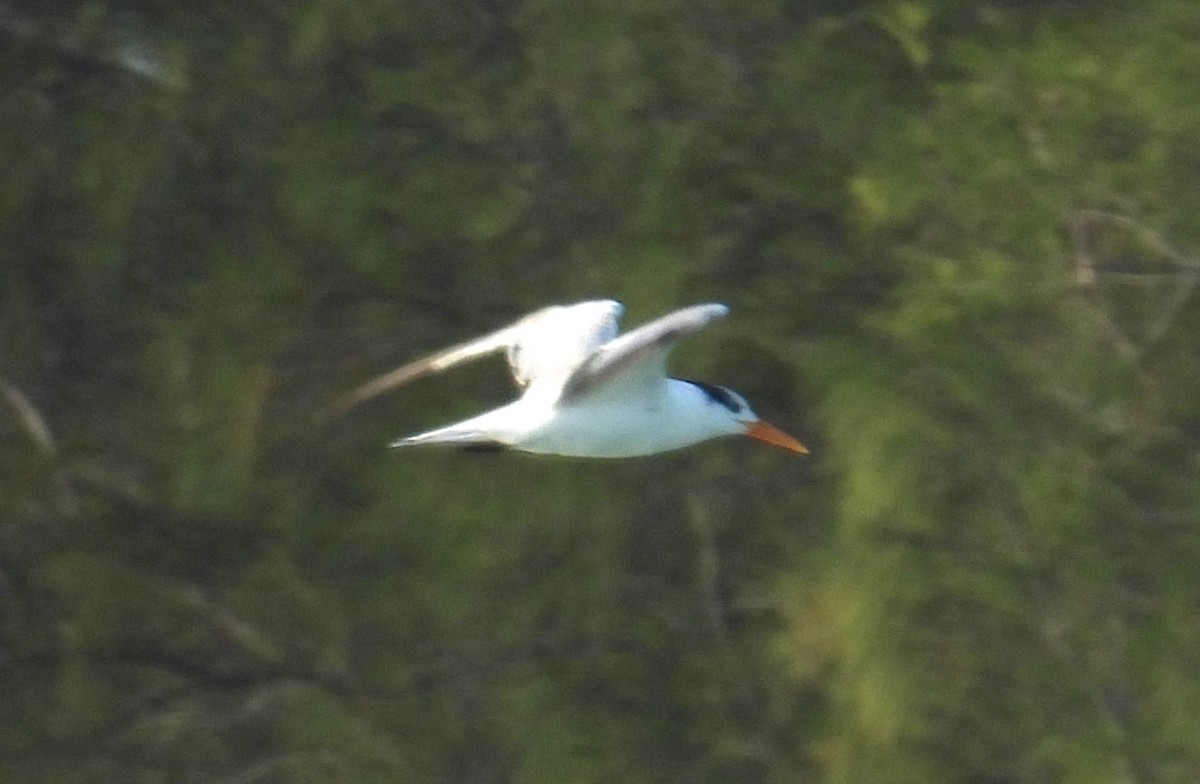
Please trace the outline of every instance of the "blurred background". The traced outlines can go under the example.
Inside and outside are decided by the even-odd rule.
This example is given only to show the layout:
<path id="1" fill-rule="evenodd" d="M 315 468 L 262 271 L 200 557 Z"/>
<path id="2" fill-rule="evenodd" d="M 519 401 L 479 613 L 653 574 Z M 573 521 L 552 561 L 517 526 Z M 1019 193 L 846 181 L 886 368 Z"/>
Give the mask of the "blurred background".
<path id="1" fill-rule="evenodd" d="M 686 782 L 1194 784 L 1200 776 L 1200 8 L 1190 0 L 1067 2 L 692 0 L 0 1 L 0 780 L 18 782 L 380 782 L 542 784 Z M 393 366 L 548 304 L 599 296 L 625 301 L 629 327 L 693 302 L 726 301 L 733 314 L 674 353 L 677 373 L 729 385 L 813 450 L 807 458 L 731 439 L 660 457 L 610 462 L 386 450 L 388 440 L 507 401 L 513 389 L 500 359 L 416 384 L 330 420 L 321 414 L 336 397 Z"/>

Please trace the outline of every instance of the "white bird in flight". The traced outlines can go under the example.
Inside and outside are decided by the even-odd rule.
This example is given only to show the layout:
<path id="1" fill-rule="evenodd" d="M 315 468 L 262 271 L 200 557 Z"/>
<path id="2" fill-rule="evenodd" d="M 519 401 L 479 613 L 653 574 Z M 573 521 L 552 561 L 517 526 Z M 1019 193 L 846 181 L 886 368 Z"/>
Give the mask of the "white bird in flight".
<path id="1" fill-rule="evenodd" d="M 725 304 L 702 304 L 678 310 L 618 337 L 618 322 L 624 306 L 609 299 L 543 308 L 502 329 L 409 363 L 354 390 L 339 401 L 334 410 L 342 411 L 401 384 L 501 350 L 506 352 L 511 373 L 523 393 L 517 400 L 464 421 L 393 441 L 391 447 L 434 445 L 463 447 L 475 451 L 515 450 L 533 453 L 580 457 L 611 458 L 641 456 L 677 449 L 721 436 L 741 434 L 800 453 L 808 451 L 798 440 L 758 418 L 742 396 L 724 387 L 671 377 L 666 374 L 666 356 L 677 341 L 729 313 Z"/>

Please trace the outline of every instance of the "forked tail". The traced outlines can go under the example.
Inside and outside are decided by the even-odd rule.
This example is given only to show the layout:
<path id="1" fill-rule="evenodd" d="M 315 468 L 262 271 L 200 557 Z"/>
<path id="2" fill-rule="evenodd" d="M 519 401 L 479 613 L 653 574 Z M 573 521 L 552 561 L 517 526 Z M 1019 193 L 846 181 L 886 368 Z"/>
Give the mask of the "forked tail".
<path id="1" fill-rule="evenodd" d="M 436 446 L 453 447 L 482 452 L 502 451 L 508 449 L 508 445 L 475 429 L 464 429 L 454 426 L 450 426 L 399 439 L 390 443 L 389 447 L 395 448 L 421 446 Z"/>

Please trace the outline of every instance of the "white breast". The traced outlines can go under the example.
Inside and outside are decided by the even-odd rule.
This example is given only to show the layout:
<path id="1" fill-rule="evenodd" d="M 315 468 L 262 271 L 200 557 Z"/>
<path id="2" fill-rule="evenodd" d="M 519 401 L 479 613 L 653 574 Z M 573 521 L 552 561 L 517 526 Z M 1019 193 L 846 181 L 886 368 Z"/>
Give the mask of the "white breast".
<path id="1" fill-rule="evenodd" d="M 659 393 L 617 400 L 584 400 L 574 404 L 557 406 L 552 409 L 534 408 L 522 415 L 524 432 L 514 435 L 511 442 L 512 448 L 533 453 L 586 457 L 627 457 L 652 454 L 684 447 L 719 436 L 739 432 L 741 428 L 724 409 L 711 403 L 694 385 L 668 378 Z"/>

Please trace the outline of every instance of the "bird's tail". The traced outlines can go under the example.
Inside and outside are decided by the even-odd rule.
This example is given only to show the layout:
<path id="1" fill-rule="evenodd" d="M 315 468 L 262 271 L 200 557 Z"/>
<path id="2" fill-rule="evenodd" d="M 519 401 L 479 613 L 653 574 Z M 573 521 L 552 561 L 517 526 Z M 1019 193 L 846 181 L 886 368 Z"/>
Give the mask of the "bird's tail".
<path id="1" fill-rule="evenodd" d="M 472 451 L 500 451 L 508 448 L 508 445 L 474 428 L 467 429 L 456 426 L 448 426 L 423 433 L 398 439 L 388 445 L 393 448 L 421 446 L 441 446 L 462 448 Z"/>

